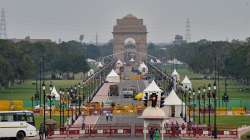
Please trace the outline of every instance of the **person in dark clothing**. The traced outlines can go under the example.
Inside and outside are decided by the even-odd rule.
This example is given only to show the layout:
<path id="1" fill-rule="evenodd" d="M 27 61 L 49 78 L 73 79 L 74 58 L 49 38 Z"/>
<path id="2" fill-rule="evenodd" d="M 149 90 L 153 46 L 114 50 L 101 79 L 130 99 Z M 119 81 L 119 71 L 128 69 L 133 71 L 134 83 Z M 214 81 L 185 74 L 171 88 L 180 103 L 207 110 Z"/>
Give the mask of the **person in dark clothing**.
<path id="1" fill-rule="evenodd" d="M 45 133 L 44 131 L 45 135 L 45 139 L 48 139 L 48 129 L 49 128 L 45 127 Z"/>
<path id="2" fill-rule="evenodd" d="M 154 136 L 154 131 L 152 127 L 149 131 L 150 139 L 151 140 L 153 140 Z"/>
<path id="3" fill-rule="evenodd" d="M 44 133 L 43 129 L 44 131 L 43 123 L 41 123 L 39 129 L 39 139 L 42 140 L 43 140 Z"/>

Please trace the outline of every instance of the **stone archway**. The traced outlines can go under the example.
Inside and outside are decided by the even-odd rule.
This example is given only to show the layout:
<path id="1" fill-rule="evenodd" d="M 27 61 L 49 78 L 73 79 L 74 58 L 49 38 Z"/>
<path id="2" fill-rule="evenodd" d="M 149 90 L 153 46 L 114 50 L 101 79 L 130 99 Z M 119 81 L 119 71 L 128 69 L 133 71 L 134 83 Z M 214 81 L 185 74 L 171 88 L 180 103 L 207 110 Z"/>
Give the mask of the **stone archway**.
<path id="1" fill-rule="evenodd" d="M 125 44 L 125 40 L 129 38 L 133 38 L 135 40 L 136 44 L 136 49 L 137 57 L 135 58 L 136 62 L 139 62 L 146 61 L 147 57 L 147 50 L 146 46 L 147 38 L 147 30 L 145 25 L 143 25 L 143 19 L 138 19 L 138 18 L 134 16 L 129 14 L 121 19 L 117 19 L 117 23 L 113 28 L 113 51 L 114 57 L 123 61 L 124 61 Z"/>

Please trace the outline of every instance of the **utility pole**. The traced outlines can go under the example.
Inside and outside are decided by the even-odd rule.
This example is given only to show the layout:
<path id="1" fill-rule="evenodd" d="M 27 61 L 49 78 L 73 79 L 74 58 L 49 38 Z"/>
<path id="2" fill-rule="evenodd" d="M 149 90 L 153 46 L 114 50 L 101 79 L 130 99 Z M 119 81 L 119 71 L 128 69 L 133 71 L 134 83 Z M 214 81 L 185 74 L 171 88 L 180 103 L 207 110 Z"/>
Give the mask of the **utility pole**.
<path id="1" fill-rule="evenodd" d="M 186 42 L 190 42 L 191 40 L 191 29 L 190 20 L 188 17 L 186 20 L 186 24 L 185 28 L 186 26 L 185 33 L 185 38 Z"/>
<path id="2" fill-rule="evenodd" d="M 7 39 L 6 23 L 5 11 L 3 7 L 1 10 L 0 25 L 0 39 Z"/>

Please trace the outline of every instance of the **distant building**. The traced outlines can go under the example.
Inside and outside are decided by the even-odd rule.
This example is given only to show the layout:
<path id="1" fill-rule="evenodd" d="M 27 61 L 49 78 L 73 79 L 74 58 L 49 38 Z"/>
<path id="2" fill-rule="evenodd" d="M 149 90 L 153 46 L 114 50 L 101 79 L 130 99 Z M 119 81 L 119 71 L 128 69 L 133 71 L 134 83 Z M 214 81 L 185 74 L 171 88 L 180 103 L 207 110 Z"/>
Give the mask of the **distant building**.
<path id="1" fill-rule="evenodd" d="M 49 39 L 31 39 L 30 36 L 27 36 L 23 39 L 15 39 L 17 38 L 11 39 L 7 39 L 15 43 L 18 43 L 22 41 L 26 41 L 31 43 L 44 42 L 53 42 Z"/>
<path id="2" fill-rule="evenodd" d="M 173 42 L 174 45 L 181 45 L 187 41 L 184 40 L 182 35 L 175 35 L 175 38 Z"/>

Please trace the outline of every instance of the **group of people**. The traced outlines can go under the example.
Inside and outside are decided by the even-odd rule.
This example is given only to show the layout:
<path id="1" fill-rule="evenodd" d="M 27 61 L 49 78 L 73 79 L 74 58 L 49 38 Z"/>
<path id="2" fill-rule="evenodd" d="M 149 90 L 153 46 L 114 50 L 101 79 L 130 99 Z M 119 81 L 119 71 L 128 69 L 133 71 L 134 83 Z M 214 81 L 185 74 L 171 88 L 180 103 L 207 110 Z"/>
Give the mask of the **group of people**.
<path id="1" fill-rule="evenodd" d="M 160 133 L 158 129 L 157 128 L 155 129 L 151 128 L 149 131 L 149 134 L 150 140 L 159 140 L 160 138 Z"/>
<path id="2" fill-rule="evenodd" d="M 111 122 L 113 119 L 113 114 L 112 113 L 108 113 L 107 111 L 106 115 L 106 119 L 107 123 L 110 119 Z"/>

